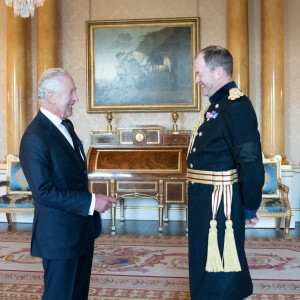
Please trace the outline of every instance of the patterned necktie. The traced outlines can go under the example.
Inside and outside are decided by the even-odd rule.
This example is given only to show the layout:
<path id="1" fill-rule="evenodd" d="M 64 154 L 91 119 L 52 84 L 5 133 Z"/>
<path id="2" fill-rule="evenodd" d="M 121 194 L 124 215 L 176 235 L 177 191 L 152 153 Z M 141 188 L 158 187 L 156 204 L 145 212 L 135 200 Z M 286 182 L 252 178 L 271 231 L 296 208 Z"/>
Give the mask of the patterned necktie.
<path id="1" fill-rule="evenodd" d="M 83 163 L 84 165 L 84 162 L 80 152 L 79 146 L 77 140 L 76 133 L 75 135 L 74 127 L 71 121 L 67 119 L 63 120 L 62 120 L 61 124 L 65 126 L 71 137 L 73 142 L 74 148 L 74 149 L 76 153 L 79 157 Z"/>

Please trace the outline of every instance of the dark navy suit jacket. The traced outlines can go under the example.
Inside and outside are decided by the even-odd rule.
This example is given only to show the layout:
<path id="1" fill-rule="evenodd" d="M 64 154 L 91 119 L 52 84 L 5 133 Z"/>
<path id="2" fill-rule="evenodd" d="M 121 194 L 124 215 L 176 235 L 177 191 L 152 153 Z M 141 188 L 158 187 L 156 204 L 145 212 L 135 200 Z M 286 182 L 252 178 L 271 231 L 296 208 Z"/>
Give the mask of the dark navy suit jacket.
<path id="1" fill-rule="evenodd" d="M 86 163 L 86 159 L 84 155 L 85 165 L 83 165 L 75 151 L 65 137 L 49 119 L 43 113 L 39 112 L 33 120 L 26 130 L 22 138 L 20 149 L 20 162 L 25 175 L 33 195 L 35 208 L 33 226 L 31 249 L 31 255 L 41 257 L 45 259 L 67 259 L 77 257 L 82 255 L 93 247 L 94 239 L 100 235 L 101 229 L 101 220 L 98 212 L 95 212 L 93 216 L 88 215 L 92 196 L 88 189 L 88 181 Z M 79 145 L 84 156 L 83 146 L 79 140 Z"/>

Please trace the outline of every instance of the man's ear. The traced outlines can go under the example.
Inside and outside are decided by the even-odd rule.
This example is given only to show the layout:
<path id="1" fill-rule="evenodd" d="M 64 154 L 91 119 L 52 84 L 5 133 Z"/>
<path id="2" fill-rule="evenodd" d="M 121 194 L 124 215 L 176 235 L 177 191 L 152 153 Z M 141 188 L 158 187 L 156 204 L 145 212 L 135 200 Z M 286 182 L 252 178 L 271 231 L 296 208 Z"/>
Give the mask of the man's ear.
<path id="1" fill-rule="evenodd" d="M 46 95 L 47 103 L 55 104 L 56 102 L 56 100 L 55 95 L 53 91 L 47 91 Z"/>
<path id="2" fill-rule="evenodd" d="M 224 68 L 219 66 L 220 67 L 216 67 L 215 69 L 215 73 L 218 79 L 220 79 L 223 75 L 225 71 Z"/>

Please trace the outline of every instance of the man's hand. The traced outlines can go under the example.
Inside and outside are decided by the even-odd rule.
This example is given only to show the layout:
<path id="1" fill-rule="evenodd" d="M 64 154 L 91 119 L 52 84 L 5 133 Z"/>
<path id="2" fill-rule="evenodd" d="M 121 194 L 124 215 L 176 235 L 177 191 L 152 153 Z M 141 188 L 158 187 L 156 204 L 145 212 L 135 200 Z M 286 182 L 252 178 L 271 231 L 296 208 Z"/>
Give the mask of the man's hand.
<path id="1" fill-rule="evenodd" d="M 254 218 L 250 219 L 245 219 L 246 228 L 247 227 L 255 227 L 256 225 L 259 221 L 260 220 L 260 216 L 258 212 L 256 212 L 256 214 Z"/>
<path id="2" fill-rule="evenodd" d="M 97 212 L 102 213 L 104 212 L 112 207 L 112 204 L 117 204 L 119 201 L 116 199 L 115 198 L 106 196 L 102 194 L 96 194 L 95 197 L 95 211 L 99 211 Z"/>

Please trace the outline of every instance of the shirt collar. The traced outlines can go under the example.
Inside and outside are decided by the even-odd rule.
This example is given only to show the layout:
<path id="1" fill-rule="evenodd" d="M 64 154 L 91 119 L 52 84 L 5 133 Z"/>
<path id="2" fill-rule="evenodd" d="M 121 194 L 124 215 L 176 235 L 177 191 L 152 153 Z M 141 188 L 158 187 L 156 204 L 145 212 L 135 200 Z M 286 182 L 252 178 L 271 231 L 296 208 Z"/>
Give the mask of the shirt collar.
<path id="1" fill-rule="evenodd" d="M 61 124 L 62 120 L 57 116 L 49 111 L 42 107 L 41 106 L 40 110 L 53 124 L 57 127 Z"/>
<path id="2" fill-rule="evenodd" d="M 234 81 L 232 81 L 226 84 L 221 88 L 212 96 L 209 98 L 209 102 L 210 100 L 211 104 L 215 104 L 219 102 L 224 96 L 228 96 L 229 92 L 230 89 L 238 87 Z"/>

